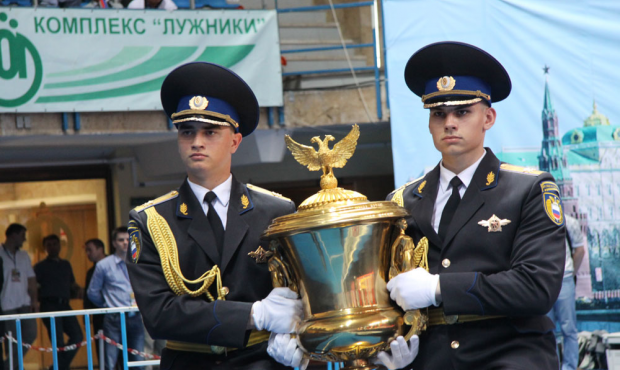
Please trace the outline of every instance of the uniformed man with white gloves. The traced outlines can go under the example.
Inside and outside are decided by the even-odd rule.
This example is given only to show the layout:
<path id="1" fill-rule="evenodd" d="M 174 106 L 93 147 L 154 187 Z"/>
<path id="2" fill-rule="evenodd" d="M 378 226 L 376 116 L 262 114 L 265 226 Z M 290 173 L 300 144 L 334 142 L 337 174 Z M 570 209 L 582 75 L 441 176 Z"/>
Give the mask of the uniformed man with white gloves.
<path id="1" fill-rule="evenodd" d="M 413 370 L 480 369 L 511 370 L 558 369 L 553 330 L 555 326 L 546 315 L 557 299 L 562 282 L 564 263 L 564 216 L 558 187 L 550 174 L 500 162 L 490 149 L 484 147 L 485 134 L 496 122 L 497 113 L 491 105 L 506 98 L 511 91 L 511 81 L 504 67 L 491 55 L 475 46 L 457 42 L 440 42 L 423 47 L 410 58 L 405 69 L 405 79 L 409 88 L 422 99 L 425 108 L 429 109 L 429 129 L 436 148 L 442 155 L 442 160 L 431 172 L 391 193 L 387 198 L 404 206 L 409 212 L 407 234 L 417 243 L 425 236 L 429 241 L 428 261 L 430 272 L 420 268 L 396 276 L 387 285 L 391 298 L 405 310 L 421 309 L 428 317 L 427 330 L 420 335 L 419 352 L 412 364 Z"/>
<path id="2" fill-rule="evenodd" d="M 297 294 L 287 288 L 273 288 L 265 254 L 269 246 L 260 240 L 260 236 L 274 218 L 295 212 L 294 203 L 275 193 L 238 181 L 231 173 L 231 159 L 245 136 L 253 132 L 259 120 L 258 103 L 251 89 L 240 77 L 225 67 L 210 63 L 197 62 L 184 65 L 171 72 L 164 80 L 161 91 L 162 106 L 178 130 L 178 148 L 188 176 L 178 189 L 132 210 L 128 227 L 130 242 L 128 271 L 137 303 L 148 331 L 153 338 L 168 340 L 162 354 L 161 369 L 285 369 L 266 352 L 270 333 L 293 333 L 302 316 L 302 304 Z"/>

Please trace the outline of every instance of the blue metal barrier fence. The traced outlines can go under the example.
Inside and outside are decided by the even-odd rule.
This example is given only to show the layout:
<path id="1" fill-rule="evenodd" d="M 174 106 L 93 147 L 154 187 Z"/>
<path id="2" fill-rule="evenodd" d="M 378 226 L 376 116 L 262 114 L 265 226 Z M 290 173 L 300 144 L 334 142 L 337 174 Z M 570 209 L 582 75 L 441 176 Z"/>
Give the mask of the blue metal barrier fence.
<path id="1" fill-rule="evenodd" d="M 21 324 L 23 320 L 42 318 L 50 318 L 50 326 L 52 347 L 53 365 L 53 370 L 58 370 L 58 351 L 56 339 L 56 317 L 81 316 L 85 316 L 85 322 L 90 324 L 85 325 L 85 334 L 88 364 L 88 370 L 93 370 L 93 354 L 91 336 L 90 317 L 91 315 L 120 313 L 121 325 L 121 333 L 123 360 L 123 366 L 124 370 L 128 370 L 129 367 L 133 367 L 159 364 L 159 360 L 128 362 L 127 339 L 127 335 L 125 321 L 125 314 L 131 312 L 138 312 L 138 307 L 120 307 L 114 308 L 78 310 L 38 313 L 10 315 L 0 315 L 0 321 L 11 321 L 15 320 L 17 335 L 18 369 L 24 370 L 23 346 Z M 9 351 L 9 361 L 12 369 L 13 365 L 12 351 Z M 104 359 L 100 358 L 100 362 Z"/>
<path id="2" fill-rule="evenodd" d="M 53 369 L 58 370 L 58 351 L 56 339 L 56 327 L 55 318 L 59 317 L 78 316 L 85 316 L 85 337 L 87 352 L 88 370 L 93 370 L 93 353 L 91 335 L 90 315 L 111 314 L 120 313 L 121 329 L 121 334 L 123 361 L 123 369 L 126 370 L 131 367 L 135 367 L 153 365 L 159 365 L 161 360 L 128 361 L 127 335 L 126 326 L 126 313 L 135 312 L 139 311 L 137 307 L 120 307 L 114 308 L 63 311 L 39 313 L 7 315 L 0 315 L 0 321 L 16 321 L 18 362 L 18 370 L 24 370 L 24 360 L 22 334 L 21 324 L 23 320 L 43 318 L 50 318 L 50 324 L 53 360 Z M 327 363 L 327 370 L 339 370 L 343 364 L 340 363 Z M 10 368 L 13 368 L 12 350 L 9 350 L 9 356 Z M 100 368 L 102 368 L 103 356 L 99 356 Z M 9 339 L 9 346 L 12 342 Z"/>

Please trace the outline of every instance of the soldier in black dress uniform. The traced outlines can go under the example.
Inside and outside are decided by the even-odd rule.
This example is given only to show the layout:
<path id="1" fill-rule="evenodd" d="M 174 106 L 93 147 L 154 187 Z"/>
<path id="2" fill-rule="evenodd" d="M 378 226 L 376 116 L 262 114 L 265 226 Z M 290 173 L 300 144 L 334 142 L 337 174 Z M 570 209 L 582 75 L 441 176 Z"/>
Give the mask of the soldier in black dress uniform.
<path id="1" fill-rule="evenodd" d="M 296 211 L 293 202 L 273 192 L 240 182 L 231 174 L 231 157 L 244 137 L 252 133 L 258 123 L 259 111 L 257 100 L 248 85 L 232 71 L 218 65 L 206 63 L 191 63 L 175 69 L 163 82 L 161 96 L 164 109 L 178 129 L 179 152 L 186 168 L 188 177 L 178 189 L 132 210 L 129 223 L 130 241 L 129 255 L 134 262 L 128 269 L 136 300 L 148 331 L 153 338 L 168 340 L 161 359 L 161 369 L 285 369 L 267 354 L 269 333 L 292 333 L 302 314 L 301 303 L 296 294 L 287 288 L 273 289 L 267 262 L 270 253 L 267 245 L 260 241 L 260 236 L 274 218 Z"/>
<path id="2" fill-rule="evenodd" d="M 387 284 L 392 299 L 405 310 L 421 309 L 429 315 L 428 329 L 420 335 L 419 353 L 412 364 L 413 369 L 435 370 L 508 369 L 558 369 L 552 322 L 545 315 L 555 302 L 561 286 L 564 262 L 564 217 L 558 188 L 550 174 L 502 163 L 484 144 L 485 132 L 495 124 L 496 112 L 490 104 L 505 99 L 511 91 L 510 78 L 501 64 L 485 51 L 471 45 L 455 42 L 443 42 L 426 46 L 415 53 L 406 66 L 405 79 L 409 88 L 422 99 L 425 108 L 430 109 L 429 127 L 435 146 L 442 154 L 442 161 L 426 175 L 394 191 L 387 197 L 410 210 L 407 233 L 417 243 L 425 236 L 429 241 L 428 261 L 430 273 L 421 268 L 399 275 Z"/>

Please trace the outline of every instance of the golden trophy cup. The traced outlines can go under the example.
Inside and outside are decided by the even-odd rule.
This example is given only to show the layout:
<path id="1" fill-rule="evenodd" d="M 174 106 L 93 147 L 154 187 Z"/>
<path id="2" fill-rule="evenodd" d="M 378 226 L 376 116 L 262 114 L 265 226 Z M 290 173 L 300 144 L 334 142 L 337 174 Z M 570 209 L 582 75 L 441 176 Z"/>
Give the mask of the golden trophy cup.
<path id="1" fill-rule="evenodd" d="M 303 303 L 304 317 L 297 330 L 297 342 L 311 360 L 345 362 L 345 370 L 377 369 L 384 368 L 369 361 L 380 351 L 389 350 L 389 343 L 401 334 L 406 340 L 425 329 L 426 317 L 419 310 L 404 312 L 390 299 L 386 286 L 389 279 L 400 273 L 418 267 L 427 267 L 428 242 L 424 237 L 416 248 L 410 236 L 405 235 L 407 210 L 392 201 L 369 202 L 363 194 L 337 187 L 332 168 L 342 168 L 353 154 L 360 134 L 358 125 L 354 125 L 350 133 L 330 150 L 327 143 L 336 139 L 328 134 L 323 141 L 316 136 L 310 141 L 319 145 L 319 150 L 295 142 L 287 134 L 286 143 L 296 160 L 313 171 L 323 170 L 320 183 L 322 190 L 302 202 L 297 213 L 275 218 L 262 237 L 270 241 L 270 249 L 273 254 L 269 262 L 274 287 L 288 287 L 300 294 Z"/>

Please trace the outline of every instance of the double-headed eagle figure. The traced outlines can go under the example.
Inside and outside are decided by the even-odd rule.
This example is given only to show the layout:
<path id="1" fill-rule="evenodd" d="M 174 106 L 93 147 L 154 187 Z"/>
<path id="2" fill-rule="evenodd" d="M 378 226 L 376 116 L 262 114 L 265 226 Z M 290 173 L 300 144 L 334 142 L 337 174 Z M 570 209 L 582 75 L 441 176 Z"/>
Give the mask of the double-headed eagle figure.
<path id="1" fill-rule="evenodd" d="M 294 141 L 290 136 L 286 135 L 285 140 L 288 148 L 299 163 L 305 166 L 311 171 L 323 170 L 320 183 L 322 189 L 332 189 L 337 187 L 337 181 L 333 174 L 332 168 L 342 168 L 353 154 L 357 145 L 357 141 L 360 135 L 359 127 L 356 123 L 347 136 L 333 146 L 333 149 L 329 149 L 328 143 L 336 139 L 331 135 L 326 135 L 323 141 L 319 136 L 312 137 L 311 142 L 318 144 L 318 152 L 311 146 L 302 145 Z"/>

